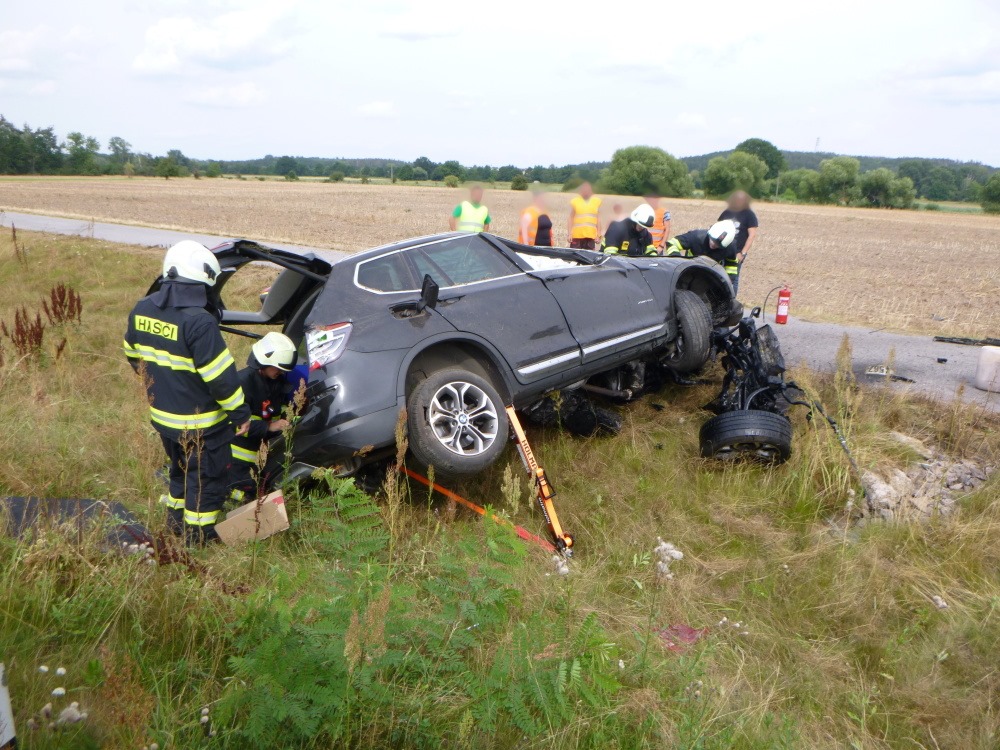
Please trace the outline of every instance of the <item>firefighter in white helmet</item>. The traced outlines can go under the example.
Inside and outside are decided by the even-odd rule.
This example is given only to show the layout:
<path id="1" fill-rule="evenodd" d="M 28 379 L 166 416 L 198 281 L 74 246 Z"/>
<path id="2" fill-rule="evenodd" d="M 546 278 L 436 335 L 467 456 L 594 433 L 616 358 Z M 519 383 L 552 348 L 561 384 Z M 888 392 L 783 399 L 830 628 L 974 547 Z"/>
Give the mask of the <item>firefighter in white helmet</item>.
<path id="1" fill-rule="evenodd" d="M 239 372 L 239 379 L 252 414 L 248 433 L 236 438 L 232 445 L 232 463 L 230 471 L 230 496 L 237 501 L 248 501 L 264 493 L 270 484 L 270 479 L 257 463 L 260 449 L 266 442 L 289 428 L 290 422 L 282 416 L 282 410 L 288 404 L 291 388 L 285 377 L 295 366 L 297 359 L 297 347 L 286 335 L 271 331 L 253 345 L 246 367 Z"/>
<path id="2" fill-rule="evenodd" d="M 234 362 L 219 330 L 218 308 L 210 292 L 222 269 L 213 253 L 196 241 L 182 241 L 169 249 L 164 259 L 163 274 L 158 290 L 139 301 L 129 315 L 123 350 L 133 368 L 143 377 L 148 393 L 151 422 L 159 434 L 169 460 L 169 494 L 161 498 L 167 507 L 168 530 L 179 535 L 184 533 L 190 545 L 218 539 L 214 527 L 225 500 L 232 439 L 250 429 L 250 415 Z"/>
<path id="3" fill-rule="evenodd" d="M 672 238 L 667 244 L 665 255 L 673 257 L 680 256 L 690 258 L 704 256 L 710 257 L 724 267 L 731 280 L 738 274 L 737 247 L 736 241 L 737 227 L 733 221 L 727 219 L 714 224 L 708 229 L 692 230 Z"/>
<path id="4" fill-rule="evenodd" d="M 654 243 L 650 230 L 655 220 L 655 212 L 649 204 L 643 203 L 633 210 L 628 218 L 612 222 L 609 226 L 604 238 L 602 249 L 607 254 L 619 254 L 632 256 L 655 255 L 659 252 Z"/>

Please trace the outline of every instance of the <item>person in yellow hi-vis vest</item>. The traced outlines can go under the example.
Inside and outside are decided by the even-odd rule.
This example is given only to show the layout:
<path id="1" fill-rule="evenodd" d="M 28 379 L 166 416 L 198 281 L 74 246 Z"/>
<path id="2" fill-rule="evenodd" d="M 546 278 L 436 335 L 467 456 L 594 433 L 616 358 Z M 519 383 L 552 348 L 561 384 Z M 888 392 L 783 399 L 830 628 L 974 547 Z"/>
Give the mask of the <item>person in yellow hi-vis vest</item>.
<path id="1" fill-rule="evenodd" d="M 585 182 L 580 185 L 579 194 L 571 200 L 571 205 L 569 221 L 570 248 L 594 250 L 597 246 L 597 240 L 602 234 L 602 228 L 599 214 L 602 200 L 594 195 L 590 182 Z"/>
<path id="2" fill-rule="evenodd" d="M 449 226 L 452 231 L 469 232 L 482 232 L 490 228 L 491 220 L 488 209 L 482 202 L 484 193 L 483 188 L 479 185 L 474 185 L 470 190 L 470 198 L 456 206 L 449 220 Z"/>

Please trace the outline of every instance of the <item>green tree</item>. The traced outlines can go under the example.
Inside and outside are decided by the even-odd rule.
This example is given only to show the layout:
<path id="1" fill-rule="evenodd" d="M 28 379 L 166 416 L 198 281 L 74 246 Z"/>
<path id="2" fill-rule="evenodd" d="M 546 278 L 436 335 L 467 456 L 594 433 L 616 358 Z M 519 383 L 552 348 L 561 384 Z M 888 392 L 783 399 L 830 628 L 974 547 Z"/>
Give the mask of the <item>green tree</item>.
<path id="1" fill-rule="evenodd" d="M 933 165 L 930 160 L 922 159 L 909 159 L 899 163 L 897 167 L 897 172 L 900 177 L 909 177 L 912 181 L 919 195 L 926 197 L 926 189 L 925 182 Z"/>
<path id="2" fill-rule="evenodd" d="M 131 144 L 121 137 L 116 136 L 109 139 L 108 146 L 111 156 L 111 162 L 120 170 L 123 168 L 125 163 L 129 161 L 131 154 Z"/>
<path id="3" fill-rule="evenodd" d="M 528 188 L 528 181 L 525 176 L 521 174 L 516 174 L 511 181 L 511 190 L 520 191 L 526 191 Z"/>
<path id="4" fill-rule="evenodd" d="M 328 180 L 330 182 L 343 182 L 345 178 L 344 172 L 339 170 L 334 170 L 329 173 Z"/>
<path id="5" fill-rule="evenodd" d="M 819 196 L 816 198 L 821 202 L 829 202 L 847 204 L 860 198 L 860 190 L 857 183 L 860 171 L 860 162 L 855 158 L 843 156 L 839 156 L 823 160 L 820 164 Z"/>
<path id="6" fill-rule="evenodd" d="M 889 205 L 894 208 L 907 209 L 913 207 L 916 197 L 916 191 L 913 183 L 911 179 L 907 177 L 896 177 L 892 182 L 890 190 L 890 201 Z"/>
<path id="7" fill-rule="evenodd" d="M 521 170 L 517 167 L 512 165 L 506 165 L 497 169 L 496 178 L 497 180 L 503 182 L 509 182 L 513 180 L 516 175 L 521 174 Z"/>
<path id="8" fill-rule="evenodd" d="M 661 149 L 647 146 L 633 146 L 617 150 L 613 156 L 611 164 L 601 182 L 601 187 L 604 192 L 615 194 L 640 196 L 653 193 L 669 197 L 684 197 L 690 195 L 693 190 L 693 183 L 683 162 Z"/>
<path id="9" fill-rule="evenodd" d="M 395 170 L 395 175 L 399 180 L 406 181 L 410 181 L 414 179 L 413 175 L 414 169 L 410 164 L 404 164 Z"/>
<path id="10" fill-rule="evenodd" d="M 287 181 L 298 181 L 300 179 L 295 171 L 291 170 L 285 174 L 284 179 Z"/>
<path id="11" fill-rule="evenodd" d="M 861 197 L 864 204 L 876 207 L 885 207 L 890 205 L 892 183 L 896 178 L 892 171 L 886 168 L 879 168 L 865 173 L 860 176 L 858 183 L 861 193 Z"/>
<path id="12" fill-rule="evenodd" d="M 301 170 L 301 168 L 298 162 L 293 156 L 280 156 L 275 163 L 274 170 L 274 174 L 280 174 L 285 175 L 289 172 L 295 171 L 296 173 Z"/>
<path id="13" fill-rule="evenodd" d="M 445 172 L 445 176 L 452 175 L 456 176 L 460 181 L 465 179 L 466 171 L 458 161 L 450 160 L 443 163 L 441 167 Z"/>
<path id="14" fill-rule="evenodd" d="M 758 138 L 750 138 L 737 145 L 735 151 L 753 155 L 762 160 L 767 166 L 766 179 L 773 179 L 786 169 L 786 161 L 781 151 L 772 143 L 766 140 Z"/>
<path id="15" fill-rule="evenodd" d="M 991 214 L 1000 214 L 1000 172 L 996 172 L 990 178 L 982 188 L 980 194 L 980 202 L 984 211 Z"/>
<path id="16" fill-rule="evenodd" d="M 217 162 L 210 162 L 207 167 L 205 173 L 207 178 L 219 178 L 222 174 L 222 170 L 221 165 Z"/>
<path id="17" fill-rule="evenodd" d="M 171 177 L 179 177 L 181 174 L 181 167 L 172 156 L 168 156 L 157 159 L 154 170 L 155 175 L 167 179 Z"/>
<path id="18" fill-rule="evenodd" d="M 416 159 L 413 163 L 414 168 L 419 168 L 424 170 L 429 175 L 433 170 L 438 165 L 427 157 L 423 156 Z"/>
<path id="19" fill-rule="evenodd" d="M 941 166 L 935 166 L 928 171 L 924 181 L 922 195 L 928 199 L 938 201 L 956 200 L 960 189 L 960 180 L 957 171 Z"/>
<path id="20" fill-rule="evenodd" d="M 456 188 L 459 186 L 460 182 L 459 178 L 456 175 L 450 174 L 444 177 L 444 183 L 447 187 L 452 188 Z"/>
<path id="21" fill-rule="evenodd" d="M 412 173 L 412 179 L 415 181 L 426 181 L 428 178 L 428 173 L 426 169 L 422 167 L 418 166 L 414 166 Z"/>
<path id="22" fill-rule="evenodd" d="M 701 178 L 706 194 L 716 196 L 725 196 L 735 190 L 743 190 L 757 197 L 761 192 L 769 166 L 759 157 L 738 150 L 727 157 L 715 157 L 710 161 Z"/>
<path id="23" fill-rule="evenodd" d="M 98 170 L 95 157 L 99 150 L 100 145 L 96 138 L 85 136 L 77 130 L 68 134 L 66 142 L 63 147 L 68 153 L 66 168 L 69 173 L 82 175 L 91 174 L 96 174 Z"/>

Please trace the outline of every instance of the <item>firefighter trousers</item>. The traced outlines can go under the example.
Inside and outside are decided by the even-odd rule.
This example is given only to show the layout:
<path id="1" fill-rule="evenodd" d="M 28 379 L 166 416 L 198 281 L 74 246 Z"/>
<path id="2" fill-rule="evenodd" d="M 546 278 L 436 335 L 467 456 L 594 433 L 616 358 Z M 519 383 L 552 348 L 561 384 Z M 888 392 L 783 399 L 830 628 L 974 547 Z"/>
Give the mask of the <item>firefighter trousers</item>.
<path id="1" fill-rule="evenodd" d="M 221 513 L 227 492 L 229 466 L 232 460 L 231 446 L 229 442 L 205 445 L 198 433 L 190 433 L 178 441 L 161 435 L 161 439 L 169 461 L 169 497 L 165 499 L 168 507 L 168 527 L 172 533 L 179 534 L 184 533 L 188 543 L 197 544 L 218 539 L 214 527 Z"/>

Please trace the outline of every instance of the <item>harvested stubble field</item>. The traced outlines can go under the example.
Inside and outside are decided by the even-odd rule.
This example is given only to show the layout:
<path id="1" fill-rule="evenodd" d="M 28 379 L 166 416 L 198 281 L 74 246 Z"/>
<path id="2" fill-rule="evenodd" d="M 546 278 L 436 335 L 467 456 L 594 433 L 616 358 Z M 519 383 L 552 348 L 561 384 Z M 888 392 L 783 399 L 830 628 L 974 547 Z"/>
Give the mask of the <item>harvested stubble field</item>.
<path id="1" fill-rule="evenodd" d="M 1000 219 L 989 216 L 758 203 L 762 231 L 744 271 L 742 299 L 758 304 L 773 286 L 786 282 L 793 289 L 793 312 L 804 317 L 926 334 L 995 336 L 1000 326 Z M 465 190 L 403 186 L 233 180 L 79 178 L 75 179 L 7 179 L 0 181 L 0 209 L 181 229 L 355 251 L 406 238 L 445 230 L 450 209 L 466 195 Z M 709 225 L 723 208 L 719 201 L 668 199 L 675 233 Z M 518 213 L 528 200 L 527 193 L 488 189 L 486 201 L 492 211 L 494 232 L 515 237 Z M 565 242 L 569 194 L 551 193 L 550 200 L 559 242 Z M 608 197 L 603 206 L 608 215 L 615 202 L 630 210 L 640 199 Z"/>

